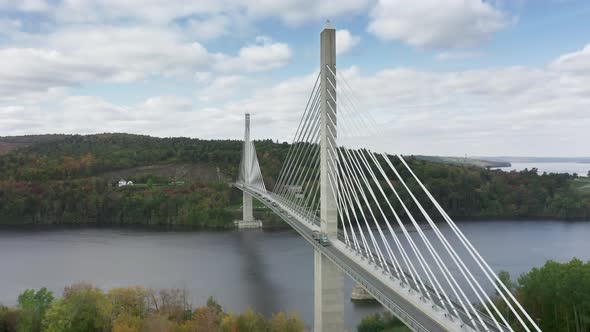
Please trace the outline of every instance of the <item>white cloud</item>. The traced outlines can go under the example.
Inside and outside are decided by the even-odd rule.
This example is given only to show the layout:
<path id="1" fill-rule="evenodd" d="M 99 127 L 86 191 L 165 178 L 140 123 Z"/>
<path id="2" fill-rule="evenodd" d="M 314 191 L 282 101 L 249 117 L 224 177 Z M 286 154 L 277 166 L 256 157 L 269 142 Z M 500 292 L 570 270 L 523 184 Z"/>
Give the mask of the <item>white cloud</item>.
<path id="1" fill-rule="evenodd" d="M 217 77 L 206 87 L 198 92 L 198 97 L 201 102 L 209 102 L 223 100 L 234 97 L 240 92 L 246 90 L 245 87 L 250 86 L 251 89 L 252 81 L 241 75 L 224 75 Z"/>
<path id="2" fill-rule="evenodd" d="M 24 33 L 18 21 L 3 19 L 0 23 L 0 38 L 6 42 L 0 50 L 0 130 L 7 134 L 45 133 L 49 132 L 88 133 L 115 131 L 167 136 L 188 136 L 210 138 L 241 138 L 244 112 L 253 113 L 253 133 L 255 137 L 289 139 L 297 125 L 316 76 L 311 74 L 271 83 L 252 73 L 282 68 L 290 63 L 294 54 L 288 44 L 262 36 L 235 52 L 213 53 L 197 42 L 236 32 L 238 20 L 255 21 L 274 16 L 290 26 L 364 12 L 370 0 L 321 1 L 265 0 L 256 2 L 243 0 L 186 2 L 177 0 L 159 1 L 119 0 L 87 1 L 65 0 L 52 7 L 39 0 L 9 4 L 10 8 L 19 11 L 36 11 L 48 21 L 41 34 Z M 387 133 L 372 141 L 391 152 L 437 154 L 538 154 L 584 155 L 588 149 L 582 143 L 588 141 L 590 98 L 589 45 L 582 50 L 564 55 L 543 67 L 512 67 L 445 72 L 398 68 L 385 69 L 366 76 L 356 67 L 340 71 L 357 92 L 363 110 L 370 110 Z M 385 40 L 398 40 L 423 48 L 448 48 L 473 46 L 510 24 L 513 19 L 486 0 L 409 1 L 384 0 L 374 5 L 368 31 Z M 173 78 L 173 84 L 198 84 L 201 88 L 188 97 L 173 96 L 147 89 L 145 100 L 119 105 L 75 88 L 91 82 L 111 83 L 147 80 L 153 78 Z M 340 54 L 350 51 L 361 41 L 347 30 L 337 30 L 337 47 Z M 477 52 L 453 50 L 438 53 L 439 61 L 479 56 Z M 0 9 L 9 6 L 0 0 Z M 157 82 L 170 89 L 168 82 Z"/>
<path id="3" fill-rule="evenodd" d="M 288 45 L 284 43 L 276 43 L 265 37 L 257 37 L 258 44 L 246 46 L 240 49 L 238 55 L 234 57 L 230 56 L 222 55 L 218 57 L 216 67 L 219 71 L 229 72 L 242 71 L 253 72 L 266 71 L 283 67 L 289 64 L 292 59 L 292 52 Z"/>
<path id="4" fill-rule="evenodd" d="M 8 99 L 17 99 L 29 93 L 45 93 L 51 89 L 72 87 L 76 87 L 92 82 L 109 82 L 114 83 L 139 81 L 155 77 L 171 77 L 203 83 L 211 79 L 211 71 L 236 72 L 260 72 L 280 68 L 290 63 L 292 54 L 287 44 L 259 38 L 259 44 L 249 45 L 241 48 L 236 56 L 218 53 L 210 53 L 202 44 L 192 41 L 171 27 L 144 26 L 130 26 L 76 25 L 69 27 L 59 28 L 47 35 L 28 35 L 26 41 L 35 47 L 9 47 L 0 49 L 0 101 Z"/>
<path id="5" fill-rule="evenodd" d="M 25 12 L 41 12 L 45 11 L 49 9 L 49 3 L 44 0 L 20 0 L 16 1 L 12 0 L 0 0 L 0 9 L 14 9 Z"/>
<path id="6" fill-rule="evenodd" d="M 211 0 L 188 1 L 180 0 L 154 0 L 150 1 L 136 0 L 87 0 L 83 1 L 73 0 L 65 0 L 51 7 L 52 15 L 60 22 L 107 23 L 129 22 L 130 21 L 155 23 L 157 24 L 168 23 L 177 18 L 198 15 L 218 14 L 229 9 L 236 8 L 233 1 L 227 2 Z"/>
<path id="7" fill-rule="evenodd" d="M 22 24 L 19 20 L 9 19 L 4 19 L 0 18 L 0 37 L 3 36 L 10 36 L 20 31 Z"/>
<path id="8" fill-rule="evenodd" d="M 180 112 L 187 112 L 192 110 L 193 106 L 192 100 L 188 98 L 184 97 L 174 96 L 158 96 L 154 97 L 150 97 L 143 103 L 143 107 L 147 109 L 159 112 L 164 109 L 173 109 Z"/>
<path id="9" fill-rule="evenodd" d="M 379 0 L 371 12 L 371 18 L 367 30 L 383 40 L 398 40 L 414 46 L 429 48 L 440 48 L 471 47 L 487 39 L 494 33 L 508 26 L 513 21 L 506 14 L 493 7 L 490 3 L 482 0 L 427 0 L 415 1 L 393 0 Z"/>
<path id="10" fill-rule="evenodd" d="M 176 75 L 189 74 L 196 69 L 205 67 L 212 63 L 213 58 L 201 44 L 187 41 L 169 29 L 153 27 L 126 27 L 94 26 L 84 27 L 77 26 L 70 28 L 61 29 L 47 37 L 47 48 L 60 50 L 81 62 L 90 66 L 99 66 L 111 68 L 115 74 L 110 80 L 119 81 L 132 81 L 142 79 L 152 75 Z"/>
<path id="11" fill-rule="evenodd" d="M 102 66 L 92 66 L 81 61 L 70 57 L 58 51 L 43 49 L 15 48 L 0 49 L 0 96 L 0 100 L 14 97 L 18 98 L 21 93 L 45 92 L 54 87 L 74 86 L 80 82 L 98 79 L 115 74 L 113 70 Z"/>
<path id="12" fill-rule="evenodd" d="M 480 52 L 473 52 L 457 51 L 455 52 L 443 52 L 439 53 L 436 55 L 436 59 L 441 61 L 445 61 L 462 60 L 476 58 L 480 57 L 484 54 Z"/>
<path id="13" fill-rule="evenodd" d="M 188 21 L 187 25 L 190 31 L 190 34 L 194 36 L 200 40 L 205 40 L 214 39 L 226 34 L 230 30 L 231 20 L 228 16 L 220 15 L 214 16 L 202 19 L 192 19 Z"/>
<path id="14" fill-rule="evenodd" d="M 543 67 L 509 67 L 489 69 L 441 72 L 399 68 L 386 69 L 366 76 L 356 67 L 339 71 L 355 91 L 358 98 L 358 109 L 371 113 L 381 131 L 379 136 L 367 136 L 363 142 L 376 149 L 405 154 L 474 155 L 554 155 L 569 156 L 586 154 L 590 122 L 587 112 L 590 107 L 590 76 L 559 69 L 550 64 Z M 171 96 L 156 96 L 134 105 L 124 106 L 115 105 L 96 97 L 78 96 L 67 96 L 53 102 L 52 111 L 42 111 L 39 105 L 17 105 L 0 107 L 0 129 L 7 134 L 58 132 L 75 133 L 91 133 L 107 131 L 120 131 L 165 136 L 188 136 L 206 138 L 241 138 L 244 112 L 253 113 L 253 137 L 291 140 L 312 88 L 317 72 L 304 76 L 291 78 L 275 84 L 255 85 L 245 77 L 231 75 L 214 78 L 212 82 L 199 96 L 209 96 L 208 102 L 216 102 L 207 107 L 184 98 Z M 342 111 L 339 121 L 339 137 L 346 138 L 351 126 Z M 232 97 L 221 98 L 214 93 L 224 89 L 238 92 Z M 248 96 L 238 97 L 243 90 L 248 90 Z"/>
<path id="15" fill-rule="evenodd" d="M 321 1 L 311 0 L 260 0 L 256 1 L 244 0 L 243 2 L 249 15 L 255 18 L 274 16 L 278 17 L 284 22 L 290 25 L 299 25 L 312 20 L 318 20 L 333 19 L 341 16 L 358 14 L 363 12 L 371 2 L 371 0 L 325 0 Z"/>
<path id="16" fill-rule="evenodd" d="M 51 0 L 26 0 L 16 1 L 0 0 L 0 7 L 20 11 L 41 11 L 48 12 L 60 22 L 111 23 L 138 21 L 162 24 L 171 22 L 178 18 L 201 17 L 210 16 L 214 17 L 222 14 L 239 15 L 244 16 L 253 21 L 269 17 L 276 17 L 285 23 L 291 25 L 299 25 L 311 21 L 357 14 L 364 12 L 372 0 L 327 0 L 323 1 L 307 0 L 231 0 L 227 1 L 207 0 L 192 1 L 178 0 L 128 0 L 124 1 L 116 0 L 64 0 L 56 3 Z"/>
<path id="17" fill-rule="evenodd" d="M 347 29 L 336 30 L 336 51 L 337 55 L 344 54 L 348 52 L 360 42 L 360 37 L 352 35 Z"/>
<path id="18" fill-rule="evenodd" d="M 562 70 L 572 72 L 577 72 L 581 74 L 586 74 L 590 73 L 590 44 L 587 44 L 582 50 L 566 54 L 559 57 L 559 58 L 552 62 L 551 67 L 558 70 Z"/>

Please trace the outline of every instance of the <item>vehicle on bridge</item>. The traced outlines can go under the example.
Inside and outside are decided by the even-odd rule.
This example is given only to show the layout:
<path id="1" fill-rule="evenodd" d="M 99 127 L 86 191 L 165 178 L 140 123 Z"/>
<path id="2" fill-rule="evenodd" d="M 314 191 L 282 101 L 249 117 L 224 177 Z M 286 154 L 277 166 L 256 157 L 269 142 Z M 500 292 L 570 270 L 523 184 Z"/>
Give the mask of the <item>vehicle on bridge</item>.
<path id="1" fill-rule="evenodd" d="M 316 230 L 315 229 L 312 233 L 312 238 L 316 241 L 318 241 L 319 240 L 320 232 Z"/>
<path id="2" fill-rule="evenodd" d="M 331 245 L 329 240 L 327 234 L 323 233 L 321 233 L 319 237 L 319 238 L 318 242 L 323 246 L 329 246 Z"/>
<path id="3" fill-rule="evenodd" d="M 330 246 L 330 242 L 327 235 L 328 234 L 322 233 L 316 230 L 312 232 L 312 237 L 315 241 L 319 242 L 322 246 Z"/>

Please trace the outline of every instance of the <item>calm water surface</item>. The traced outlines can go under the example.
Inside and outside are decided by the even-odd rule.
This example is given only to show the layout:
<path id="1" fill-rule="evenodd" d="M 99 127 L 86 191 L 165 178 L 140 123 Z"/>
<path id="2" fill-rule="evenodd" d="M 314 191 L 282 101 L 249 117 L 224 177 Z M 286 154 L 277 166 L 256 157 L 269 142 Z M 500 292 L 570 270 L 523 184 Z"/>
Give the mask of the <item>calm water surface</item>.
<path id="1" fill-rule="evenodd" d="M 61 229 L 57 230 L 0 230 L 0 304 L 14 304 L 19 293 L 26 288 L 48 287 L 59 295 L 66 285 L 81 281 L 89 282 L 105 289 L 114 287 L 138 285 L 155 288 L 184 287 L 191 293 L 193 305 L 203 305 L 208 296 L 214 296 L 228 311 L 239 312 L 249 308 L 269 314 L 280 310 L 299 312 L 309 327 L 313 321 L 313 251 L 293 230 L 280 231 L 170 232 L 122 229 Z M 590 223 L 574 223 L 545 221 L 489 222 L 465 222 L 458 224 L 496 271 L 501 269 L 509 271 L 513 278 L 535 266 L 540 266 L 547 260 L 567 261 L 574 257 L 590 261 Z M 364 315 L 379 310 L 379 305 L 360 306 L 346 301 L 346 323 L 352 329 Z M 346 280 L 347 298 L 353 285 L 352 280 Z"/>

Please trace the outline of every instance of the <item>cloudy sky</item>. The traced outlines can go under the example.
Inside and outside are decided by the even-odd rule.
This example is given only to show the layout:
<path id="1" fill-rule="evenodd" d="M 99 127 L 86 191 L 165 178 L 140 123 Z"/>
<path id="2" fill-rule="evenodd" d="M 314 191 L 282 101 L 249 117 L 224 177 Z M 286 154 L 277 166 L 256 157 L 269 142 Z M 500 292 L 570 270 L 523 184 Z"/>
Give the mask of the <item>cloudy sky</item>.
<path id="1" fill-rule="evenodd" d="M 447 155 L 590 156 L 590 2 L 583 0 L 321 0 L 197 0 L 0 0 L 0 136 L 25 134 L 127 132 L 161 136 L 184 136 L 206 138 L 241 138 L 244 112 L 252 112 L 254 137 L 291 141 L 319 67 L 319 33 L 328 17 L 337 28 L 338 69 L 354 90 L 363 112 L 372 115 L 382 134 L 367 141 L 390 152 Z"/>

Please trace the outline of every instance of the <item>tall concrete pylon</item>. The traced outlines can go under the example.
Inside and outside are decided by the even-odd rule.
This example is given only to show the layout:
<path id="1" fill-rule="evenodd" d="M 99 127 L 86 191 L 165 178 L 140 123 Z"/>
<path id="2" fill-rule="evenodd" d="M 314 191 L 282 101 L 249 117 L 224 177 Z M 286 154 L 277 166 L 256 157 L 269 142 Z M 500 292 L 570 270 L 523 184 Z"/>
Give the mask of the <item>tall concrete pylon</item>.
<path id="1" fill-rule="evenodd" d="M 336 73 L 336 30 L 328 21 L 320 35 L 321 110 L 320 139 L 320 206 L 321 229 L 331 240 L 335 240 L 337 236 L 337 202 L 330 185 L 330 180 L 328 172 L 332 172 L 330 164 L 337 165 L 335 158 L 337 152 L 331 147 L 336 147 L 337 124 L 336 117 L 336 103 L 331 99 L 336 97 L 336 81 L 332 72 Z M 314 274 L 314 302 L 315 306 L 314 325 L 314 332 L 339 332 L 344 330 L 344 315 L 343 272 L 331 261 L 319 251 L 315 251 L 314 256 L 315 265 Z M 331 116 L 332 122 L 327 118 Z"/>
<path id="2" fill-rule="evenodd" d="M 250 184 L 251 179 L 249 178 L 251 174 L 249 168 L 252 163 L 251 159 L 250 142 L 250 114 L 246 112 L 245 117 L 245 126 L 244 149 L 244 164 L 247 170 L 244 173 L 244 184 Z M 243 192 L 243 216 L 242 223 L 250 223 L 254 221 L 253 215 L 252 200 L 252 196 L 244 191 Z"/>

